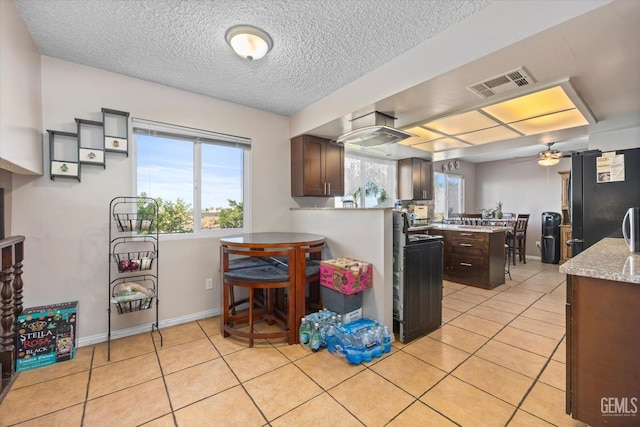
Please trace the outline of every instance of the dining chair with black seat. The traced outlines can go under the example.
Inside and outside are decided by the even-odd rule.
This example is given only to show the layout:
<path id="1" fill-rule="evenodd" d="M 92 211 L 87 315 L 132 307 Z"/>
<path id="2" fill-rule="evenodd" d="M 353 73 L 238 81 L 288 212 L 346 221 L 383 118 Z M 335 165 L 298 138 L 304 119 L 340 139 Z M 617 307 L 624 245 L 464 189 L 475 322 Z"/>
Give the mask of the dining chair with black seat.
<path id="1" fill-rule="evenodd" d="M 481 225 L 482 221 L 482 214 L 478 214 L 464 213 L 465 214 L 461 214 L 462 223 L 465 225 Z"/>
<path id="2" fill-rule="evenodd" d="M 287 269 L 282 269 L 266 262 L 262 265 L 247 268 L 229 269 L 229 255 L 238 255 L 258 258 L 268 255 L 290 259 L 295 259 L 295 250 L 291 248 L 284 248 L 266 253 L 267 251 L 250 250 L 222 247 L 222 258 L 223 276 L 222 280 L 223 294 L 222 300 L 223 314 L 223 336 L 233 335 L 249 339 L 249 347 L 253 347 L 254 339 L 288 338 L 289 343 L 295 342 L 296 321 L 294 300 L 292 300 L 294 293 L 288 291 L 289 299 L 285 313 L 277 312 L 275 308 L 275 289 L 292 288 L 296 280 L 294 263 L 290 263 Z M 264 319 L 269 324 L 277 324 L 281 327 L 279 331 L 258 332 L 253 324 Z M 248 293 L 248 298 L 236 302 L 234 288 L 244 288 Z M 264 300 L 258 305 L 255 297 L 258 290 L 262 290 Z M 248 310 L 239 310 L 238 306 L 246 302 L 248 306 Z"/>
<path id="3" fill-rule="evenodd" d="M 518 214 L 512 229 L 507 234 L 506 241 L 510 248 L 514 267 L 516 264 L 516 257 L 520 261 L 526 264 L 526 241 L 528 222 L 530 214 Z"/>

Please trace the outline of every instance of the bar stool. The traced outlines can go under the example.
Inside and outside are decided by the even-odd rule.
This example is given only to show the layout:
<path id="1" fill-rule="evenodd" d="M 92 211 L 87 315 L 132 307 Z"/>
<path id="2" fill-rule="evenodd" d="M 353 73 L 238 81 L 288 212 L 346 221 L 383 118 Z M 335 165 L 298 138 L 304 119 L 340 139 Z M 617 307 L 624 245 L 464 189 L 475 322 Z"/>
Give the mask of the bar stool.
<path id="1" fill-rule="evenodd" d="M 289 290 L 288 306 L 285 315 L 276 313 L 274 302 L 274 290 L 290 288 L 295 282 L 295 267 L 291 262 L 287 269 L 282 269 L 268 263 L 258 266 L 229 270 L 229 255 L 240 255 L 261 258 L 266 256 L 295 258 L 295 250 L 291 248 L 286 248 L 270 251 L 254 251 L 222 247 L 222 259 L 223 275 L 222 279 L 223 293 L 223 337 L 231 335 L 249 339 L 249 347 L 253 347 L 254 339 L 288 338 L 290 343 L 295 342 L 293 334 L 296 329 L 293 297 L 295 293 Z M 264 320 L 271 324 L 278 324 L 282 330 L 274 332 L 256 332 L 254 328 L 254 322 Z M 235 302 L 233 287 L 246 289 L 248 293 L 248 298 Z M 256 305 L 255 291 L 260 289 L 264 292 L 262 304 Z M 245 302 L 248 303 L 248 311 L 240 311 L 237 307 Z M 239 328 L 246 324 L 248 325 L 248 332 Z"/>

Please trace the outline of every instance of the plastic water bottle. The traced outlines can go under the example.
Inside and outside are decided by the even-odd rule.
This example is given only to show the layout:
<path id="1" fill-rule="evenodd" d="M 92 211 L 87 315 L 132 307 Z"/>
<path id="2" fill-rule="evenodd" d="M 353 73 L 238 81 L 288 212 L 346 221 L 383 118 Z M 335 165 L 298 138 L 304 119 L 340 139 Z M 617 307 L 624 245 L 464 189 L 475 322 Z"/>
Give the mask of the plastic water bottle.
<path id="1" fill-rule="evenodd" d="M 383 331 L 382 340 L 382 344 L 383 352 L 385 353 L 389 353 L 391 349 L 391 335 L 389 330 L 387 326 L 384 326 Z"/>
<path id="2" fill-rule="evenodd" d="M 383 351 L 382 342 L 382 333 L 383 335 L 382 328 L 379 326 L 372 331 L 372 335 L 374 343 L 375 343 L 373 347 L 373 356 L 378 358 L 382 356 Z"/>
<path id="3" fill-rule="evenodd" d="M 310 338 L 309 344 L 312 351 L 315 352 L 319 351 L 321 346 L 320 336 L 319 323 L 315 323 Z"/>
<path id="4" fill-rule="evenodd" d="M 301 344 L 306 345 L 309 343 L 311 331 L 310 324 L 306 317 L 301 318 L 301 323 L 299 331 L 299 340 Z"/>
<path id="5" fill-rule="evenodd" d="M 376 344 L 372 340 L 372 335 L 370 331 L 364 331 L 361 333 L 363 345 L 362 360 L 365 362 L 370 362 L 373 357 L 373 346 Z"/>
<path id="6" fill-rule="evenodd" d="M 354 334 L 350 336 L 350 345 L 346 349 L 346 358 L 349 363 L 354 364 L 360 364 L 363 359 L 364 348 L 360 334 Z"/>

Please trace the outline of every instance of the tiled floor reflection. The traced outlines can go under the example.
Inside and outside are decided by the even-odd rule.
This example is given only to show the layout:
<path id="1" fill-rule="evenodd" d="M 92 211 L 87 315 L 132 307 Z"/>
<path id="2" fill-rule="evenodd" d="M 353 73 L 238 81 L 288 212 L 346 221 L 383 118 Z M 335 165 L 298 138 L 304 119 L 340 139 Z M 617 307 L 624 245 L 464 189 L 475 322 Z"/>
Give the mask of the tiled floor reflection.
<path id="1" fill-rule="evenodd" d="M 324 351 L 316 353 L 278 341 L 259 341 L 250 350 L 242 339 L 221 337 L 217 317 L 163 329 L 164 347 L 149 333 L 113 341 L 111 347 L 112 361 L 106 362 L 106 344 L 80 348 L 75 360 L 21 373 L 0 405 L 0 426 L 217 426 L 221 425 L 256 426 L 514 426 L 582 426 L 564 413 L 565 385 L 565 281 L 557 266 L 530 260 L 511 269 L 513 280 L 491 291 L 445 282 L 442 328 L 408 344 L 394 343 L 391 354 L 355 367 Z"/>

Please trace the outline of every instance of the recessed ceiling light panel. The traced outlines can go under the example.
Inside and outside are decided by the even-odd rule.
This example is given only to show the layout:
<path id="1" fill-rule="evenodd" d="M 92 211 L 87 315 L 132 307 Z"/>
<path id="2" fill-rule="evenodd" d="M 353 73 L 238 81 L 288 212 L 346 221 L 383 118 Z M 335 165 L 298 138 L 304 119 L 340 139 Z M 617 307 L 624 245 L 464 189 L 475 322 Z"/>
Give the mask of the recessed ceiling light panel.
<path id="1" fill-rule="evenodd" d="M 425 127 L 429 128 L 447 135 L 456 135 L 497 126 L 499 123 L 477 111 L 469 111 L 469 112 L 437 119 L 423 125 Z"/>

